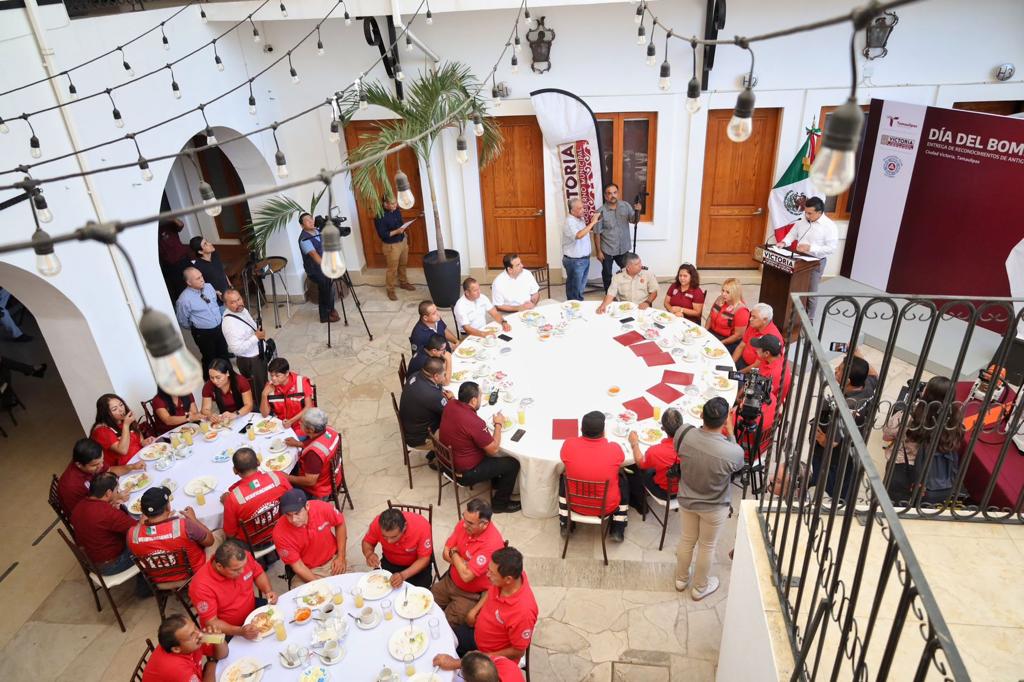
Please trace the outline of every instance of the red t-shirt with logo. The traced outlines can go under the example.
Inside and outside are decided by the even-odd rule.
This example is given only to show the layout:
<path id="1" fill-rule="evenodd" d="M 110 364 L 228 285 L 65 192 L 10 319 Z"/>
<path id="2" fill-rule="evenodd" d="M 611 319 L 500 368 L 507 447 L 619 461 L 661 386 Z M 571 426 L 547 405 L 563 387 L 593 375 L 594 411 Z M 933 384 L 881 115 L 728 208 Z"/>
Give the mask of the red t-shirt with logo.
<path id="1" fill-rule="evenodd" d="M 190 654 L 168 652 L 161 646 L 157 646 L 150 658 L 143 673 L 142 682 L 200 682 L 203 678 L 203 659 L 214 655 L 214 645 L 206 644 Z"/>
<path id="2" fill-rule="evenodd" d="M 189 586 L 189 596 L 198 614 L 201 626 L 206 626 L 212 619 L 217 618 L 231 625 L 240 626 L 255 607 L 254 580 L 265 572 L 248 552 L 245 566 L 241 574 L 234 578 L 225 577 L 216 571 L 213 562 L 207 562 L 194 576 Z"/>
<path id="3" fill-rule="evenodd" d="M 770 322 L 766 327 L 760 330 L 755 330 L 752 326 L 748 325 L 743 336 L 743 340 L 744 346 L 742 354 L 742 359 L 749 365 L 755 364 L 758 360 L 756 350 L 751 344 L 752 339 L 768 335 L 772 335 L 776 337 L 782 342 L 782 336 L 774 322 Z"/>
<path id="4" fill-rule="evenodd" d="M 609 481 L 605 498 L 605 512 L 610 513 L 617 509 L 621 500 L 618 478 L 619 470 L 624 460 L 624 452 L 620 446 L 603 438 L 587 438 L 582 436 L 567 439 L 563 444 L 560 455 L 565 467 L 565 474 L 567 478 L 598 482 Z M 595 508 L 573 510 L 576 514 L 598 516 Z"/>
<path id="5" fill-rule="evenodd" d="M 517 662 L 511 660 L 503 656 L 491 656 L 498 673 L 499 682 L 525 682 L 525 677 Z"/>
<path id="6" fill-rule="evenodd" d="M 670 306 L 692 309 L 695 304 L 703 304 L 705 301 L 705 291 L 699 288 L 691 288 L 685 291 L 674 282 L 670 286 L 667 293 Z M 699 325 L 701 324 L 701 315 L 694 315 L 684 314 L 684 318 Z"/>
<path id="7" fill-rule="evenodd" d="M 523 572 L 521 588 L 509 596 L 502 596 L 499 588 L 493 585 L 488 588 L 486 601 L 478 614 L 474 628 L 474 636 L 478 650 L 485 653 L 499 651 L 509 647 L 525 651 L 529 647 L 538 616 L 538 606 L 525 572 Z M 519 657 L 510 660 L 518 664 Z"/>
<path id="8" fill-rule="evenodd" d="M 678 479 L 674 479 L 670 489 L 667 474 L 669 468 L 679 460 L 678 455 L 673 443 L 673 438 L 665 438 L 659 443 L 648 448 L 645 453 L 642 465 L 638 463 L 641 469 L 654 469 L 653 481 L 662 489 L 674 496 L 678 491 Z"/>
<path id="9" fill-rule="evenodd" d="M 58 488 L 57 492 L 66 513 L 71 514 L 79 502 L 88 496 L 89 488 L 94 476 L 107 470 L 106 464 L 97 474 L 88 473 L 80 469 L 72 460 L 58 479 Z"/>
<path id="10" fill-rule="evenodd" d="M 477 577 L 467 584 L 455 570 L 450 571 L 450 576 L 457 587 L 470 593 L 481 593 L 487 590 L 491 584 L 487 576 L 487 571 L 493 552 L 504 547 L 504 540 L 500 532 L 493 523 L 489 523 L 486 529 L 477 536 L 473 536 L 468 533 L 463 522 L 459 522 L 445 544 L 446 548 L 453 548 L 466 562 L 471 572 Z"/>
<path id="11" fill-rule="evenodd" d="M 773 400 L 768 404 L 764 404 L 762 408 L 763 420 L 762 428 L 765 432 L 771 427 L 780 404 L 788 393 L 792 376 L 791 368 L 782 355 L 769 364 L 763 360 L 759 360 L 756 366 L 761 374 L 772 378 L 771 396 Z"/>
<path id="12" fill-rule="evenodd" d="M 417 513 L 406 511 L 402 511 L 406 524 L 405 530 L 395 543 L 391 543 L 384 539 L 378 516 L 371 523 L 363 541 L 372 546 L 381 545 L 384 558 L 392 564 L 400 566 L 409 566 L 421 557 L 428 557 L 432 555 L 432 529 L 427 519 Z"/>
<path id="13" fill-rule="evenodd" d="M 744 304 L 734 304 L 720 305 L 716 302 L 710 313 L 708 328 L 713 332 L 721 336 L 726 337 L 733 335 L 737 328 L 747 327 L 749 323 L 750 311 Z"/>
<path id="14" fill-rule="evenodd" d="M 273 533 L 274 543 L 284 564 L 294 564 L 300 560 L 310 569 L 324 565 L 337 554 L 337 543 L 335 527 L 345 522 L 343 515 L 332 504 L 312 499 L 307 504 L 308 521 L 304 527 L 296 527 L 283 514 L 276 524 Z"/>

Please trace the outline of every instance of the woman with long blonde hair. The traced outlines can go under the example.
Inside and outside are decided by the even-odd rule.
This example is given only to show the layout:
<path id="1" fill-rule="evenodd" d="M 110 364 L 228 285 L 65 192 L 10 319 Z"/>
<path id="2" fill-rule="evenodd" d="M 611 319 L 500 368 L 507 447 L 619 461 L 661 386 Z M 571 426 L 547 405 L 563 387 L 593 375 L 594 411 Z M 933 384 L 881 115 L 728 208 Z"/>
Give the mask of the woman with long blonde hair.
<path id="1" fill-rule="evenodd" d="M 713 303 L 707 323 L 707 327 L 715 337 L 719 339 L 730 353 L 734 351 L 742 339 L 750 318 L 750 312 L 744 301 L 742 287 L 738 279 L 730 278 L 723 281 L 721 293 Z"/>

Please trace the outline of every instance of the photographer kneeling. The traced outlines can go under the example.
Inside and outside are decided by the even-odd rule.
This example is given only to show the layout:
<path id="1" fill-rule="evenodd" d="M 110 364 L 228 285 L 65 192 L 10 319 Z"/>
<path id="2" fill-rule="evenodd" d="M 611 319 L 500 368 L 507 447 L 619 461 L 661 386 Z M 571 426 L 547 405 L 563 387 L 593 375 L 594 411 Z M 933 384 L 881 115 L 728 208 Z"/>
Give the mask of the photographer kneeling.
<path id="1" fill-rule="evenodd" d="M 738 440 L 747 452 L 763 453 L 771 445 L 771 431 L 779 405 L 788 393 L 792 377 L 792 369 L 782 354 L 782 343 L 776 336 L 766 335 L 751 339 L 751 345 L 756 354 L 756 362 L 751 366 L 737 400 L 740 421 L 754 426 L 745 428 L 737 424 L 737 430 L 740 434 Z M 758 441 L 755 426 L 760 418 L 761 435 Z M 751 398 L 755 398 L 757 402 L 751 404 Z"/>

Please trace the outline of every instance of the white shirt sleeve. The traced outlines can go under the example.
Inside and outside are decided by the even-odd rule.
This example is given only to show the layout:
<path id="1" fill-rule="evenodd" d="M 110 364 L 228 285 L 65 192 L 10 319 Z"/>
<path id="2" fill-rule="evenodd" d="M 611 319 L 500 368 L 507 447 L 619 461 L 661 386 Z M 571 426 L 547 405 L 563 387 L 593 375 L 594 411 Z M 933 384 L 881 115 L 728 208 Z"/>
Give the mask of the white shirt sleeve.
<path id="1" fill-rule="evenodd" d="M 487 324 L 490 319 L 489 312 L 494 309 L 494 305 L 487 296 L 482 293 L 477 301 L 476 320 L 470 323 L 476 328 L 481 329 Z"/>
<path id="2" fill-rule="evenodd" d="M 491 289 L 493 298 L 494 305 L 506 305 L 508 300 L 508 291 L 506 291 L 507 286 L 511 284 L 510 280 L 507 276 L 507 273 L 503 272 L 498 275 L 492 283 Z"/>
<path id="3" fill-rule="evenodd" d="M 457 325 L 460 330 L 464 330 L 466 324 L 472 325 L 471 315 L 473 304 L 463 296 L 459 298 L 454 307 L 454 313 Z"/>
<path id="4" fill-rule="evenodd" d="M 816 223 L 816 229 L 813 234 L 813 240 L 810 246 L 810 254 L 818 258 L 824 258 L 833 254 L 838 246 L 838 231 L 833 221 L 826 216 L 822 216 Z"/>
<path id="5" fill-rule="evenodd" d="M 535 294 L 539 292 L 539 287 L 533 274 L 530 270 L 524 270 L 519 276 L 527 278 L 528 283 L 527 292 L 531 297 Z"/>

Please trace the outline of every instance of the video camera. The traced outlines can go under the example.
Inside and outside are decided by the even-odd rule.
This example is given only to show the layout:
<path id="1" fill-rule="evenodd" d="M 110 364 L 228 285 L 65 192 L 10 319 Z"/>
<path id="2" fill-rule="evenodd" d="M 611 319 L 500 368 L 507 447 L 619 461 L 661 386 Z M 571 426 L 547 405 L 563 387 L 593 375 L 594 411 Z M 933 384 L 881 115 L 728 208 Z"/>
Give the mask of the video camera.
<path id="1" fill-rule="evenodd" d="M 314 224 L 318 231 L 322 231 L 329 221 L 338 229 L 341 237 L 348 237 L 351 233 L 351 227 L 343 224 L 349 218 L 340 215 L 340 209 L 333 207 L 329 215 L 314 216 Z"/>
<path id="2" fill-rule="evenodd" d="M 761 413 L 763 405 L 770 404 L 772 400 L 771 396 L 772 378 L 760 374 L 758 368 L 752 367 L 748 373 L 744 373 L 732 370 L 727 366 L 716 366 L 717 370 L 727 372 L 730 379 L 738 382 L 741 397 L 739 407 L 737 412 L 740 422 L 753 422 L 757 420 Z"/>

